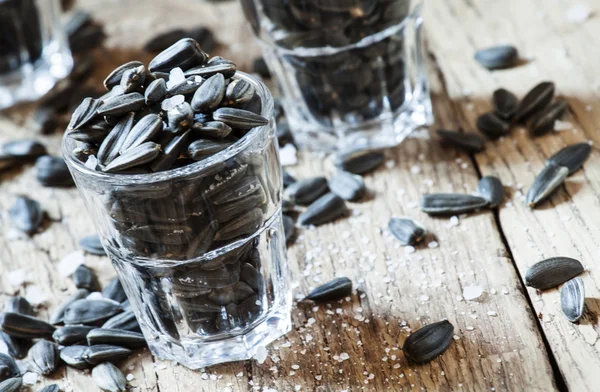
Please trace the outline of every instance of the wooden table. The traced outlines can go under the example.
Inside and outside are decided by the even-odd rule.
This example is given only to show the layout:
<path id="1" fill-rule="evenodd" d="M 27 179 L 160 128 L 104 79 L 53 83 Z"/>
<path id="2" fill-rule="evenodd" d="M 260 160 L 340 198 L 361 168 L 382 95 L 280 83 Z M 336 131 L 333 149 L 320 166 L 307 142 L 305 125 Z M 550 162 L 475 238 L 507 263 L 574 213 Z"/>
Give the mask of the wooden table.
<path id="1" fill-rule="evenodd" d="M 303 230 L 288 254 L 297 295 L 335 276 L 350 276 L 359 290 L 349 301 L 317 306 L 298 304 L 293 309 L 293 331 L 270 346 L 269 357 L 263 365 L 252 361 L 227 364 L 195 372 L 178 365 L 154 359 L 146 350 L 134 355 L 120 367 L 135 378 L 130 383 L 133 391 L 249 391 L 254 390 L 301 391 L 506 391 L 597 390 L 600 385 L 599 325 L 600 249 L 599 231 L 600 157 L 595 148 L 584 169 L 571 176 L 552 198 L 534 211 L 524 205 L 523 196 L 547 157 L 566 145 L 585 141 L 600 142 L 599 72 L 600 18 L 594 17 L 578 24 L 568 20 L 569 2 L 538 0 L 428 0 L 425 11 L 431 56 L 431 80 L 437 127 L 475 132 L 476 117 L 491 109 L 490 96 L 494 89 L 504 86 L 521 96 L 542 79 L 555 81 L 559 95 L 570 100 L 570 112 L 565 118 L 574 128 L 532 140 L 524 129 L 516 128 L 510 136 L 488 144 L 485 152 L 471 156 L 440 147 L 438 141 L 413 138 L 387 152 L 388 164 L 365 178 L 372 197 L 352 205 L 352 217 L 311 230 Z M 38 188 L 33 167 L 3 173 L 0 185 L 0 280 L 1 302 L 16 291 L 23 295 L 40 288 L 49 298 L 39 313 L 43 319 L 74 288 L 70 281 L 59 276 L 56 263 L 76 249 L 78 239 L 94 230 L 76 189 Z M 149 36 L 174 26 L 211 25 L 223 45 L 218 53 L 235 60 L 245 70 L 258 52 L 236 2 L 206 5 L 191 0 L 103 1 L 86 0 L 79 2 L 107 26 L 106 48 L 96 50 L 98 69 L 91 83 L 99 83 L 111 68 L 130 59 L 150 60 L 138 48 Z M 539 294 L 522 283 L 527 268 L 541 259 L 559 255 L 577 258 L 589 269 L 583 276 L 587 294 L 585 318 L 578 324 L 571 324 L 561 315 L 558 289 Z M 425 193 L 448 190 L 473 192 L 481 175 L 497 175 L 507 187 L 508 197 L 497 213 L 485 211 L 460 218 L 457 227 L 446 218 L 431 218 L 418 210 L 419 199 Z M 445 354 L 428 364 L 417 366 L 406 361 L 399 348 L 411 330 L 447 318 L 455 327 L 455 340 Z M 31 237 L 15 237 L 6 213 L 17 194 L 29 194 L 41 202 L 52 220 L 42 232 Z M 471 59 L 475 49 L 505 41 L 517 45 L 526 63 L 512 70 L 488 72 Z M 421 220 L 434 236 L 410 255 L 385 230 L 390 217 L 403 215 Z M 8 111 L 0 117 L 0 141 L 33 135 L 46 143 L 52 153 L 59 153 L 60 135 L 40 137 L 29 126 L 27 108 Z M 51 378 L 42 380 L 35 389 L 53 381 L 83 392 L 95 390 L 87 373 L 64 367 Z M 299 165 L 289 170 L 299 177 L 332 172 L 331 162 L 303 154 Z M 105 284 L 115 273 L 106 258 L 85 256 Z M 11 287 L 6 272 L 27 267 L 29 284 L 20 288 Z M 463 288 L 474 285 L 483 286 L 484 294 L 475 301 L 464 301 Z M 426 246 L 435 239 L 440 247 Z"/>

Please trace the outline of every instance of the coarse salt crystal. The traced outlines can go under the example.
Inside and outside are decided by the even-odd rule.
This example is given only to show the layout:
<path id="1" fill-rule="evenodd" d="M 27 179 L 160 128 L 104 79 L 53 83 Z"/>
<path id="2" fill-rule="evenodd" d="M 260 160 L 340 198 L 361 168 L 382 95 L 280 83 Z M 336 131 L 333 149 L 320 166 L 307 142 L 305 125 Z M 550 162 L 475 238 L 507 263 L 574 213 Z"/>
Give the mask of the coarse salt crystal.
<path id="1" fill-rule="evenodd" d="M 499 314 L 495 311 L 488 311 L 487 314 L 490 316 L 495 317 Z"/>
<path id="2" fill-rule="evenodd" d="M 554 126 L 554 131 L 565 131 L 573 129 L 573 124 L 567 121 L 556 120 Z"/>
<path id="3" fill-rule="evenodd" d="M 432 249 L 439 247 L 439 243 L 436 241 L 431 241 L 430 243 L 429 241 L 428 247 Z"/>
<path id="4" fill-rule="evenodd" d="M 34 285 L 27 287 L 27 293 L 25 297 L 31 304 L 35 306 L 44 303 L 47 299 L 47 297 L 46 293 L 44 293 L 40 287 Z"/>
<path id="5" fill-rule="evenodd" d="M 416 165 L 413 165 L 411 168 L 411 173 L 413 174 L 417 174 L 421 173 L 421 169 L 420 166 Z"/>
<path id="6" fill-rule="evenodd" d="M 473 300 L 479 298 L 483 293 L 483 289 L 481 286 L 477 285 L 472 285 L 474 286 L 468 286 L 464 287 L 463 292 L 463 296 L 465 300 Z"/>
<path id="7" fill-rule="evenodd" d="M 567 20 L 572 23 L 581 23 L 587 20 L 591 15 L 591 11 L 587 6 L 580 4 L 568 8 L 567 15 Z"/>
<path id="8" fill-rule="evenodd" d="M 339 356 L 340 361 L 348 360 L 350 357 L 348 353 L 344 352 L 342 352 Z"/>
<path id="9" fill-rule="evenodd" d="M 9 349 L 7 345 L 4 341 L 5 340 L 0 340 L 0 353 L 3 354 L 9 355 Z"/>
<path id="10" fill-rule="evenodd" d="M 167 89 L 171 89 L 176 86 L 186 81 L 185 75 L 182 69 L 178 67 L 176 67 L 171 70 L 169 74 L 169 79 L 166 84 Z"/>
<path id="11" fill-rule="evenodd" d="M 294 365 L 291 365 L 291 368 L 295 370 L 297 370 L 301 367 L 300 366 L 296 364 L 292 364 Z"/>
<path id="12" fill-rule="evenodd" d="M 88 300 L 102 300 L 106 299 L 102 296 L 102 293 L 98 292 L 92 292 L 85 298 Z"/>
<path id="13" fill-rule="evenodd" d="M 298 164 L 297 151 L 296 147 L 293 144 L 289 143 L 284 146 L 285 147 L 280 148 L 280 160 L 282 166 L 292 166 Z"/>
<path id="14" fill-rule="evenodd" d="M 404 248 L 404 252 L 407 254 L 411 254 L 415 252 L 415 247 L 408 245 L 410 246 L 405 246 Z"/>
<path id="15" fill-rule="evenodd" d="M 24 374 L 22 378 L 23 384 L 28 385 L 34 385 L 37 383 L 38 379 L 38 375 L 35 373 L 32 372 L 28 372 Z"/>
<path id="16" fill-rule="evenodd" d="M 57 267 L 59 274 L 64 277 L 68 277 L 76 270 L 78 266 L 85 263 L 85 259 L 84 256 L 83 251 L 76 251 L 71 253 L 63 258 L 59 263 Z"/>
<path id="17" fill-rule="evenodd" d="M 263 364 L 267 358 L 268 352 L 265 346 L 259 346 L 257 349 L 255 355 L 254 353 L 254 358 L 259 364 Z"/>
<path id="18" fill-rule="evenodd" d="M 27 270 L 25 269 L 19 269 L 8 272 L 7 277 L 10 284 L 14 287 L 18 287 L 24 284 L 27 280 Z"/>
<path id="19" fill-rule="evenodd" d="M 96 170 L 98 166 L 98 161 L 96 157 L 92 155 L 90 155 L 86 161 L 85 164 L 86 167 L 92 170 Z"/>
<path id="20" fill-rule="evenodd" d="M 126 376 L 127 381 L 132 381 L 134 379 L 134 375 L 130 373 Z"/>

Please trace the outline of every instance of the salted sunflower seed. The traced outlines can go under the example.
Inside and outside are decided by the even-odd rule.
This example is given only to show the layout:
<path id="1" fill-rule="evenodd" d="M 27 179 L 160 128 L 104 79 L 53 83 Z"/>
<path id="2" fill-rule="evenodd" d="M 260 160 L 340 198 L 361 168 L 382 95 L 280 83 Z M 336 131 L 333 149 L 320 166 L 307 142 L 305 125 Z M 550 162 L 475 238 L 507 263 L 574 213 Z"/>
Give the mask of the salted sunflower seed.
<path id="1" fill-rule="evenodd" d="M 481 178 L 478 184 L 477 191 L 479 195 L 488 201 L 490 208 L 496 208 L 503 202 L 505 193 L 504 188 L 501 182 L 497 177 L 491 176 L 486 176 Z"/>
<path id="2" fill-rule="evenodd" d="M 166 82 L 164 79 L 159 78 L 151 82 L 147 87 L 144 94 L 145 101 L 147 105 L 155 104 L 162 101 L 165 97 L 167 93 Z"/>
<path id="3" fill-rule="evenodd" d="M 419 224 L 413 220 L 408 218 L 404 218 L 392 217 L 388 223 L 388 228 L 394 237 L 399 240 L 403 246 L 414 245 L 422 240 L 425 234 L 424 228 Z"/>
<path id="4" fill-rule="evenodd" d="M 219 106 L 226 92 L 225 79 L 222 74 L 215 74 L 206 80 L 195 92 L 191 102 L 191 106 L 194 111 L 199 111 L 201 112 L 213 110 Z"/>
<path id="5" fill-rule="evenodd" d="M 145 66 L 139 61 L 131 61 L 120 66 L 114 69 L 106 78 L 103 83 L 106 89 L 109 91 L 114 87 L 120 84 L 124 74 L 128 70 L 137 68 Z"/>
<path id="6" fill-rule="evenodd" d="M 98 161 L 103 165 L 107 165 L 113 161 L 118 156 L 120 151 L 132 128 L 133 128 L 135 113 L 131 112 L 123 117 L 113 128 L 98 149 L 97 156 Z"/>
<path id="7" fill-rule="evenodd" d="M 60 392 L 60 388 L 59 388 L 58 384 L 53 384 L 49 385 L 40 390 L 39 392 Z"/>
<path id="8" fill-rule="evenodd" d="M 7 302 L 4 307 L 4 312 L 9 312 L 25 314 L 25 315 L 34 316 L 35 313 L 32 305 L 26 299 L 21 296 L 12 296 Z"/>
<path id="9" fill-rule="evenodd" d="M 189 145 L 187 149 L 187 153 L 189 157 L 195 160 L 201 160 L 207 157 L 227 148 L 231 146 L 232 142 L 226 141 L 216 140 L 200 139 L 193 142 Z"/>
<path id="10" fill-rule="evenodd" d="M 80 345 L 70 345 L 72 346 L 63 347 L 60 351 L 60 358 L 69 366 L 78 369 L 85 369 L 91 366 L 83 357 L 85 352 L 88 348 L 88 346 Z"/>
<path id="11" fill-rule="evenodd" d="M 208 56 L 200 47 L 197 41 L 190 38 L 183 38 L 160 53 L 150 62 L 149 67 L 150 72 L 163 71 L 168 72 L 174 68 L 180 68 L 185 71 L 193 67 L 203 65 L 208 60 Z"/>
<path id="12" fill-rule="evenodd" d="M 367 150 L 350 150 L 352 151 L 342 152 L 335 155 L 334 162 L 335 166 L 345 171 L 355 174 L 363 174 L 371 172 L 380 166 L 383 162 L 385 158 L 384 154 L 382 152 Z"/>
<path id="13" fill-rule="evenodd" d="M 534 207 L 553 193 L 565 180 L 569 173 L 569 169 L 565 167 L 556 165 L 552 163 L 545 166 L 535 179 L 526 196 L 526 204 L 531 207 Z"/>
<path id="14" fill-rule="evenodd" d="M 564 315 L 570 322 L 574 323 L 580 320 L 583 315 L 585 303 L 585 293 L 583 281 L 579 276 L 566 282 L 561 289 L 561 307 Z"/>
<path id="15" fill-rule="evenodd" d="M 110 363 L 106 362 L 107 363 L 102 363 L 94 367 L 92 371 L 92 377 L 97 386 L 105 392 L 126 392 L 126 380 L 124 375 L 117 367 Z"/>
<path id="16" fill-rule="evenodd" d="M 92 330 L 96 328 L 95 327 L 79 325 L 71 325 L 62 327 L 56 329 L 51 337 L 55 340 L 54 341 L 63 346 L 66 346 L 80 343 L 86 341 L 87 334 Z"/>
<path id="17" fill-rule="evenodd" d="M 248 82 L 242 79 L 238 79 L 231 82 L 227 87 L 224 101 L 226 105 L 233 106 L 242 105 L 250 101 L 254 95 L 255 91 L 254 87 Z"/>
<path id="18" fill-rule="evenodd" d="M 542 82 L 529 91 L 519 104 L 515 115 L 514 120 L 518 122 L 524 122 L 537 112 L 547 106 L 551 102 L 554 95 L 555 87 L 554 83 L 550 82 Z"/>
<path id="19" fill-rule="evenodd" d="M 0 391 L 5 392 L 16 392 L 20 391 L 23 384 L 23 381 L 21 377 L 12 377 L 14 378 L 9 378 L 1 382 L 0 383 Z"/>
<path id="20" fill-rule="evenodd" d="M 66 187 L 74 185 L 74 182 L 70 172 L 63 158 L 61 157 L 43 156 L 36 159 L 36 178 L 43 186 L 50 187 Z"/>
<path id="21" fill-rule="evenodd" d="M 21 375 L 21 371 L 18 366 L 14 359 L 8 355 L 0 352 L 0 369 L 2 369 L 2 372 L 0 372 L 0 380 L 8 378 L 17 377 Z"/>
<path id="22" fill-rule="evenodd" d="M 123 154 L 116 158 L 108 165 L 104 169 L 105 172 L 115 172 L 120 171 L 148 163 L 159 157 L 161 146 L 153 142 L 147 142 L 126 151 Z"/>
<path id="23" fill-rule="evenodd" d="M 114 116 L 123 115 L 129 112 L 140 110 L 145 106 L 145 100 L 144 96 L 137 92 L 126 94 L 124 94 L 108 98 L 104 102 L 98 109 L 98 114 L 105 116 Z"/>
<path id="24" fill-rule="evenodd" d="M 79 242 L 79 247 L 89 254 L 104 256 L 107 254 L 102 244 L 98 235 L 92 235 L 81 238 Z"/>
<path id="25" fill-rule="evenodd" d="M 189 103 L 184 102 L 171 109 L 167 112 L 168 124 L 169 128 L 177 133 L 190 128 L 192 126 L 193 122 L 194 113 Z"/>
<path id="26" fill-rule="evenodd" d="M 503 119 L 506 120 L 511 120 L 515 114 L 519 103 L 517 97 L 511 92 L 503 88 L 501 88 L 494 91 L 493 96 L 493 101 L 495 109 L 495 113 Z"/>
<path id="27" fill-rule="evenodd" d="M 32 343 L 31 339 L 13 337 L 9 335 L 2 331 L 0 331 L 0 341 L 4 342 L 8 350 L 8 354 L 14 358 L 21 359 L 25 358 Z"/>
<path id="28" fill-rule="evenodd" d="M 484 134 L 489 137 L 494 139 L 503 136 L 510 134 L 510 124 L 502 119 L 494 112 L 490 112 L 482 115 L 478 117 L 476 125 L 479 130 Z"/>
<path id="29" fill-rule="evenodd" d="M 178 95 L 189 96 L 193 96 L 198 89 L 206 81 L 202 77 L 196 76 L 191 76 L 186 79 L 182 82 L 177 85 L 170 88 L 167 91 L 166 97 L 172 97 Z"/>
<path id="30" fill-rule="evenodd" d="M 87 124 L 97 116 L 100 112 L 99 113 L 100 108 L 105 105 L 102 101 L 88 97 L 87 96 L 75 110 L 72 115 L 70 122 L 67 127 L 67 131 L 69 132 L 80 128 Z"/>
<path id="31" fill-rule="evenodd" d="M 95 325 L 109 319 L 109 318 L 122 311 L 121 306 L 116 302 L 109 300 L 96 300 L 80 299 L 73 302 L 65 309 L 64 316 L 64 324 L 91 324 Z"/>
<path id="32" fill-rule="evenodd" d="M 102 362 L 116 362 L 128 357 L 132 352 L 131 350 L 126 348 L 113 345 L 103 344 L 91 346 L 83 353 L 83 357 L 89 364 L 98 364 Z"/>
<path id="33" fill-rule="evenodd" d="M 231 134 L 232 128 L 226 124 L 222 122 L 218 121 L 210 121 L 203 124 L 199 124 L 197 128 L 195 126 L 192 128 L 196 135 L 203 137 L 207 137 L 221 139 L 225 138 Z"/>
<path id="34" fill-rule="evenodd" d="M 447 350 L 453 339 L 453 335 L 454 327 L 449 321 L 445 320 L 436 323 L 430 324 L 414 332 L 407 337 L 403 345 L 402 349 L 406 357 L 412 361 L 421 364 L 429 362 Z"/>
<path id="35" fill-rule="evenodd" d="M 236 64 L 229 60 L 223 58 L 219 56 L 216 56 L 211 59 L 205 65 L 192 68 L 186 71 L 185 74 L 186 77 L 193 76 L 200 76 L 206 78 L 210 77 L 218 73 L 222 74 L 225 78 L 229 78 L 233 77 L 237 69 Z"/>
<path id="36" fill-rule="evenodd" d="M 59 324 L 64 322 L 64 313 L 66 308 L 72 303 L 77 300 L 84 299 L 89 295 L 89 291 L 84 289 L 79 289 L 70 297 L 58 308 L 55 311 L 50 319 L 50 323 L 54 325 Z"/>
<path id="37" fill-rule="evenodd" d="M 304 226 L 313 225 L 318 226 L 332 221 L 347 214 L 347 208 L 343 199 L 332 193 L 327 193 L 312 203 L 308 207 L 298 218 L 299 223 Z"/>
<path id="38" fill-rule="evenodd" d="M 40 340 L 34 344 L 29 351 L 30 366 L 34 372 L 44 375 L 48 375 L 54 372 L 57 368 L 59 364 L 59 354 L 57 346 L 53 343 L 46 340 Z"/>
<path id="39" fill-rule="evenodd" d="M 130 93 L 136 91 L 140 91 L 146 79 L 146 70 L 144 64 L 139 66 L 135 67 L 125 70 L 120 81 L 120 86 L 125 94 Z"/>
<path id="40" fill-rule="evenodd" d="M 139 146 L 144 143 L 150 140 L 160 132 L 163 128 L 163 122 L 160 116 L 152 113 L 141 118 L 133 127 L 122 144 L 119 152 L 122 154 L 129 150 Z"/>
<path id="41" fill-rule="evenodd" d="M 295 182 L 287 187 L 284 192 L 284 197 L 295 204 L 302 205 L 308 205 L 329 191 L 328 184 L 326 177 L 313 177 L 311 178 L 303 179 Z"/>
<path id="42" fill-rule="evenodd" d="M 143 347 L 147 344 L 142 333 L 124 330 L 98 328 L 89 332 L 87 336 L 87 341 L 90 346 L 103 344 L 114 345 L 131 349 Z"/>
<path id="43" fill-rule="evenodd" d="M 188 141 L 189 137 L 191 131 L 187 131 L 182 134 L 175 136 L 163 149 L 161 153 L 158 158 L 153 161 L 150 166 L 151 170 L 155 172 L 169 169 L 177 159 L 181 153 L 185 151 L 188 145 Z"/>
<path id="44" fill-rule="evenodd" d="M 102 328 L 107 329 L 116 329 L 134 331 L 139 331 L 140 327 L 134 313 L 130 310 L 126 310 L 126 311 L 111 318 L 105 322 L 102 326 Z"/>
<path id="45" fill-rule="evenodd" d="M 11 336 L 21 338 L 50 338 L 55 329 L 53 326 L 45 322 L 34 317 L 18 313 L 8 312 L 0 313 L 0 329 Z"/>
<path id="46" fill-rule="evenodd" d="M 243 109 L 221 107 L 213 112 L 213 119 L 217 121 L 221 121 L 227 124 L 233 128 L 246 129 L 250 129 L 259 126 L 267 125 L 270 122 L 262 116 Z"/>
<path id="47" fill-rule="evenodd" d="M 38 157 L 47 154 L 46 147 L 38 141 L 31 139 L 21 139 L 19 140 L 14 140 L 3 144 L 0 148 L 0 155 L 2 158 L 7 157 L 24 160 Z"/>
<path id="48" fill-rule="evenodd" d="M 530 267 L 526 274 L 526 285 L 540 290 L 544 290 L 553 288 L 571 279 L 584 272 L 582 264 L 577 260 L 566 257 L 554 257 L 539 262 Z"/>
<path id="49" fill-rule="evenodd" d="M 350 296 L 352 292 L 352 281 L 346 277 L 339 277 L 319 286 L 311 291 L 305 298 L 317 302 L 325 302 L 338 300 Z"/>
<path id="50" fill-rule="evenodd" d="M 518 51 L 514 46 L 508 45 L 500 45 L 478 50 L 477 50 L 474 56 L 475 60 L 477 61 L 487 69 L 492 70 L 510 68 L 516 64 L 518 60 Z"/>
<path id="51" fill-rule="evenodd" d="M 25 196 L 19 196 L 13 205 L 9 210 L 9 216 L 16 228 L 26 233 L 30 234 L 36 231 L 40 226 L 43 219 L 44 213 L 39 202 L 36 201 Z"/>
<path id="52" fill-rule="evenodd" d="M 216 241 L 221 241 L 230 240 L 234 238 L 251 234 L 260 228 L 264 220 L 263 211 L 259 208 L 255 208 L 250 211 L 228 222 L 218 230 L 214 237 Z"/>
<path id="53" fill-rule="evenodd" d="M 340 170 L 329 179 L 328 186 L 331 192 L 348 201 L 355 201 L 360 199 L 366 194 L 366 186 L 361 176 Z"/>
<path id="54" fill-rule="evenodd" d="M 482 137 L 476 134 L 472 133 L 466 133 L 448 130 L 437 130 L 436 132 L 440 137 L 443 144 L 449 145 L 463 150 L 469 152 L 482 152 L 485 148 L 485 143 Z"/>
<path id="55" fill-rule="evenodd" d="M 488 205 L 488 201 L 484 198 L 465 194 L 452 194 L 439 193 L 435 194 L 429 194 L 422 197 L 421 202 L 421 210 L 431 215 L 456 214 L 473 211 L 484 207 Z"/>
<path id="56" fill-rule="evenodd" d="M 553 155 L 548 159 L 547 164 L 552 164 L 565 167 L 569 169 L 569 175 L 574 173 L 580 168 L 590 155 L 592 149 L 590 144 L 586 143 L 580 143 L 565 147 Z"/>
<path id="57" fill-rule="evenodd" d="M 85 265 L 82 264 L 77 267 L 72 276 L 73 281 L 75 285 L 79 289 L 86 289 L 92 292 L 96 291 L 97 285 L 97 279 L 95 274 L 93 270 Z"/>
<path id="58" fill-rule="evenodd" d="M 86 143 L 95 143 L 93 144 L 101 143 L 108 134 L 110 132 L 103 125 L 110 125 L 102 120 L 102 124 L 90 124 L 82 127 L 76 130 L 71 131 L 69 134 L 70 137 L 75 140 Z"/>
<path id="59" fill-rule="evenodd" d="M 228 188 L 219 193 L 214 198 L 213 203 L 216 205 L 221 205 L 226 204 L 257 194 L 260 196 L 259 202 L 265 201 L 265 192 L 258 177 L 250 175 L 245 177 Z"/>
<path id="60" fill-rule="evenodd" d="M 529 125 L 530 133 L 534 136 L 541 136 L 554 129 L 554 124 L 567 110 L 569 106 L 568 102 L 565 100 L 558 100 L 537 113 L 532 118 Z"/>
<path id="61" fill-rule="evenodd" d="M 290 216 L 284 214 L 283 216 L 282 214 L 282 221 L 284 230 L 284 234 L 286 241 L 286 243 L 289 243 L 294 236 L 296 231 L 296 229 L 294 221 Z"/>
<path id="62" fill-rule="evenodd" d="M 127 299 L 127 297 L 120 281 L 118 277 L 111 280 L 104 288 L 102 292 L 103 297 L 113 300 L 117 302 L 121 303 Z"/>

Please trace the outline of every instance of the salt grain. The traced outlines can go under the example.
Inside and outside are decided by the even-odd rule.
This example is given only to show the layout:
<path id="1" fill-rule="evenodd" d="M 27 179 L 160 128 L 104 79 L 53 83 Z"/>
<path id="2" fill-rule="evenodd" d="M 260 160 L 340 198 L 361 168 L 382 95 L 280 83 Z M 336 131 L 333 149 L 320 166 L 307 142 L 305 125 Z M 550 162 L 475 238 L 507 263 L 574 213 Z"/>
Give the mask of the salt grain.
<path id="1" fill-rule="evenodd" d="M 88 300 L 101 300 L 105 299 L 102 295 L 102 293 L 98 292 L 92 292 L 85 298 Z"/>
<path id="2" fill-rule="evenodd" d="M 431 241 L 430 243 L 429 241 L 428 247 L 432 249 L 439 247 L 439 243 L 436 241 Z"/>
<path id="3" fill-rule="evenodd" d="M 78 266 L 85 263 L 85 259 L 84 256 L 83 251 L 76 251 L 71 253 L 62 259 L 58 264 L 57 268 L 60 275 L 64 277 L 68 277 L 76 270 Z"/>
<path id="4" fill-rule="evenodd" d="M 167 89 L 171 89 L 176 86 L 186 81 L 185 75 L 182 69 L 178 67 L 171 69 L 169 76 L 169 79 L 166 84 Z"/>
<path id="5" fill-rule="evenodd" d="M 25 297 L 31 304 L 35 306 L 43 303 L 46 302 L 47 298 L 48 298 L 46 293 L 44 293 L 40 287 L 34 285 L 27 287 L 27 293 Z"/>
<path id="6" fill-rule="evenodd" d="M 572 130 L 573 128 L 573 124 L 567 121 L 556 120 L 554 126 L 554 131 L 565 131 Z"/>
<path id="7" fill-rule="evenodd" d="M 567 15 L 567 20 L 572 23 L 581 23 L 587 20 L 591 15 L 591 11 L 587 6 L 580 4 L 568 8 Z"/>
<path id="8" fill-rule="evenodd" d="M 267 358 L 268 352 L 265 346 L 259 346 L 257 349 L 255 355 L 254 353 L 254 358 L 259 364 L 263 364 Z"/>
<path id="9" fill-rule="evenodd" d="M 130 373 L 126 376 L 127 381 L 132 381 L 134 379 L 134 375 Z"/>
<path id="10" fill-rule="evenodd" d="M 281 165 L 284 166 L 292 166 L 298 164 L 297 151 L 296 147 L 293 144 L 289 143 L 283 147 L 279 150 Z"/>
<path id="11" fill-rule="evenodd" d="M 348 353 L 344 352 L 342 352 L 339 356 L 340 361 L 348 360 L 350 357 Z"/>
<path id="12" fill-rule="evenodd" d="M 35 373 L 31 372 L 27 372 L 22 376 L 23 384 L 28 385 L 34 385 L 37 383 L 38 379 L 38 375 Z"/>
<path id="13" fill-rule="evenodd" d="M 25 269 L 19 269 L 8 272 L 7 277 L 9 282 L 13 287 L 17 288 L 24 284 L 27 280 L 27 270 Z"/>
<path id="14" fill-rule="evenodd" d="M 483 293 L 483 289 L 482 287 L 477 285 L 472 285 L 474 286 L 468 286 L 464 287 L 463 292 L 463 296 L 465 300 L 470 301 L 468 300 L 473 300 L 479 298 Z"/>

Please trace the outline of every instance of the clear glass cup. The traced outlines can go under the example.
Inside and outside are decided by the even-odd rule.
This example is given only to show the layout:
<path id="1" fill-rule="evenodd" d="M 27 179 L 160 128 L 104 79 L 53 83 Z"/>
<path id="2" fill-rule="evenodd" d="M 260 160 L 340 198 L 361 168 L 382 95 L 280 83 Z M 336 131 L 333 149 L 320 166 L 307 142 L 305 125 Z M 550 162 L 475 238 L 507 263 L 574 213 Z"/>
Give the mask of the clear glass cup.
<path id="1" fill-rule="evenodd" d="M 60 21 L 60 0 L 0 0 L 0 109 L 11 106 L 20 101 L 29 101 L 36 100 L 47 92 L 61 79 L 69 74 L 73 65 L 73 61 L 68 45 L 65 33 Z"/>
<path id="2" fill-rule="evenodd" d="M 433 119 L 426 72 L 426 56 L 423 37 L 422 1 L 400 0 L 242 0 L 244 11 L 261 43 L 266 62 L 277 80 L 288 121 L 297 143 L 309 149 L 328 150 L 365 147 L 370 148 L 386 147 L 398 144 L 414 129 L 432 123 Z"/>
<path id="3" fill-rule="evenodd" d="M 273 99 L 265 85 L 248 75 L 238 72 L 234 78 L 242 78 L 253 85 L 262 102 L 262 115 L 270 121 L 268 125 L 254 128 L 244 137 L 230 147 L 204 160 L 172 170 L 150 174 L 110 174 L 89 170 L 72 152 L 77 143 L 66 134 L 63 140 L 63 154 L 87 207 L 95 222 L 98 233 L 124 287 L 151 350 L 158 357 L 174 361 L 195 369 L 223 362 L 250 359 L 260 346 L 264 346 L 290 330 L 291 292 L 289 282 L 281 208 L 282 179 L 273 113 Z"/>

